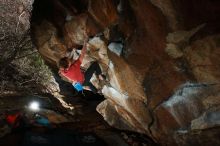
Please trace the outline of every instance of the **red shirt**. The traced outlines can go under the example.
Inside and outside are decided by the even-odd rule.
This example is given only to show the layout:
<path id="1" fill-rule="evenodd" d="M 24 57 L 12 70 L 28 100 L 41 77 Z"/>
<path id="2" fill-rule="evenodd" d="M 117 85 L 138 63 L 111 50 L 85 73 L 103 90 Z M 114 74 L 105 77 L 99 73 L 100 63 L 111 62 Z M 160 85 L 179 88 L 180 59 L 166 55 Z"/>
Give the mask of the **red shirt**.
<path id="1" fill-rule="evenodd" d="M 7 123 L 14 127 L 18 127 L 19 125 L 19 121 L 18 121 L 21 115 L 20 113 L 16 113 L 16 114 L 7 115 L 6 119 Z"/>
<path id="2" fill-rule="evenodd" d="M 79 58 L 78 60 L 77 60 L 72 64 L 71 65 L 69 68 L 61 71 L 61 74 L 67 78 L 72 81 L 76 81 L 81 83 L 82 85 L 84 81 L 84 75 L 80 68 L 81 62 Z"/>

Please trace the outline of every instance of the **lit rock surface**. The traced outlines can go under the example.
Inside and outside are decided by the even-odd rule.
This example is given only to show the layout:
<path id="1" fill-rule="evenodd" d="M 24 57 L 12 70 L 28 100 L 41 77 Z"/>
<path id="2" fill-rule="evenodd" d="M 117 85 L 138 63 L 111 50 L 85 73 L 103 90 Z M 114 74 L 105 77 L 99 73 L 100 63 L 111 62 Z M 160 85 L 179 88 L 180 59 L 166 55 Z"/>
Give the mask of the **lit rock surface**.
<path id="1" fill-rule="evenodd" d="M 42 17 L 40 23 L 32 22 L 33 39 L 39 51 L 48 63 L 55 67 L 60 58 L 64 56 L 68 47 L 75 47 L 83 43 L 84 38 L 90 35 L 91 39 L 87 44 L 88 48 L 87 57 L 91 57 L 91 60 L 87 59 L 85 64 L 95 60 L 99 62 L 103 70 L 107 74 L 108 82 L 102 88 L 103 93 L 106 98 L 97 108 L 97 110 L 109 124 L 119 129 L 130 130 L 146 134 L 162 145 L 202 145 L 214 146 L 220 145 L 219 134 L 220 136 L 219 119 L 219 89 L 220 65 L 219 54 L 220 41 L 219 33 L 220 5 L 220 1 L 213 1 L 203 0 L 199 2 L 195 0 L 160 1 L 152 0 L 148 1 L 144 0 L 134 0 L 130 1 L 120 0 L 104 0 L 96 1 L 90 0 L 81 2 L 80 7 L 74 6 L 78 13 L 72 11 L 60 1 L 56 0 L 50 2 L 53 7 L 50 14 L 50 19 Z M 125 46 L 120 57 L 108 50 L 107 44 L 120 33 L 124 40 Z M 100 37 L 94 37 L 95 35 L 108 29 L 109 33 L 114 28 L 118 28 L 118 33 L 109 34 L 107 38 L 102 40 Z M 66 12 L 71 12 L 72 18 L 66 21 Z"/>
<path id="2" fill-rule="evenodd" d="M 179 140 L 174 137 L 181 135 L 182 136 L 194 131 L 208 129 L 219 126 L 219 103 L 218 105 L 214 103 L 209 103 L 209 107 L 204 105 L 207 101 L 208 98 L 210 102 L 212 99 L 216 99 L 212 97 L 219 98 L 219 86 L 212 84 L 196 84 L 188 83 L 181 86 L 175 93 L 172 97 L 161 105 L 157 107 L 154 112 L 155 117 L 156 121 L 151 128 L 152 131 L 156 133 L 152 134 L 157 137 L 166 137 L 166 135 L 173 135 L 164 139 L 164 143 L 168 143 L 170 145 L 175 145 L 179 143 Z M 200 138 L 205 138 L 204 132 L 200 131 L 201 133 Z M 160 129 L 160 133 L 155 132 Z M 214 138 L 216 143 L 218 141 Z"/>

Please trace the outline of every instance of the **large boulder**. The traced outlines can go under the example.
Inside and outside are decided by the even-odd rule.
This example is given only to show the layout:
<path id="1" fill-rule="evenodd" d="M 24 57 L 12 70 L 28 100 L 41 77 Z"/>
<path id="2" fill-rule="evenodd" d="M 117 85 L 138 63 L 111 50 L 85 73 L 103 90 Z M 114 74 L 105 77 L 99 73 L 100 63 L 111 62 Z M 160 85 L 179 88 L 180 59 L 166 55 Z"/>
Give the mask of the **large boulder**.
<path id="1" fill-rule="evenodd" d="M 66 16 L 59 16 L 57 21 L 62 20 L 63 27 L 57 27 L 56 23 L 47 19 L 43 19 L 42 23 L 33 23 L 33 29 L 35 41 L 40 52 L 45 59 L 55 67 L 59 59 L 65 55 L 67 48 L 83 44 L 85 38 L 89 36 L 91 37 L 87 43 L 87 56 L 83 63 L 85 69 L 94 60 L 98 61 L 103 71 L 107 76 L 107 82 L 103 85 L 97 84 L 106 98 L 107 99 L 98 105 L 97 110 L 109 124 L 119 129 L 135 131 L 146 134 L 159 143 L 163 145 L 219 145 L 219 76 L 219 28 L 216 21 L 220 18 L 220 13 L 219 2 L 215 1 L 202 0 L 200 6 L 196 0 L 176 1 L 136 0 L 126 1 L 122 0 L 96 1 L 88 0 L 85 11 L 79 14 L 74 14 L 66 20 Z M 112 41 L 123 44 L 123 48 L 120 55 L 115 53 L 108 49 L 108 44 Z M 70 10 L 64 5 L 61 9 L 68 12 Z M 212 16 L 208 17 L 209 10 L 211 10 Z M 62 31 L 62 35 L 58 34 Z"/>
<path id="2" fill-rule="evenodd" d="M 199 132 L 203 133 L 204 128 L 211 133 L 213 127 L 219 127 L 219 118 L 220 114 L 218 108 L 219 110 L 219 102 L 216 102 L 216 98 L 219 98 L 219 85 L 213 84 L 200 84 L 186 83 L 179 88 L 170 98 L 159 106 L 154 110 L 155 121 L 151 128 L 153 134 L 156 138 L 161 140 L 162 143 L 169 145 L 177 145 L 183 142 L 176 137 L 187 136 L 187 134 L 193 135 L 193 132 Z M 185 140 L 189 141 L 183 143 L 196 143 L 201 144 L 205 135 L 201 134 L 201 140 L 189 138 Z M 218 143 L 217 137 L 213 137 L 213 140 L 206 143 L 204 141 L 202 145 L 207 145 L 211 144 L 214 145 Z M 207 105 L 206 101 L 209 101 L 208 107 Z"/>

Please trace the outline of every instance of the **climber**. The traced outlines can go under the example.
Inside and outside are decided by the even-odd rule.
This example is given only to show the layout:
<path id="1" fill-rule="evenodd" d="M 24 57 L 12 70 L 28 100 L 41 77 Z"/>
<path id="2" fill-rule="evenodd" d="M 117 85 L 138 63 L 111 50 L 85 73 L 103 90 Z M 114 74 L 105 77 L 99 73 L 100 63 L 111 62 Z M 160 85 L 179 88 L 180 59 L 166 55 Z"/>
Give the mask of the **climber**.
<path id="1" fill-rule="evenodd" d="M 77 91 L 81 91 L 82 89 L 78 89 L 80 88 L 79 86 L 81 85 L 83 89 L 89 90 L 90 90 L 95 93 L 97 93 L 97 89 L 90 81 L 90 80 L 94 73 L 96 74 L 99 80 L 105 80 L 105 75 L 103 75 L 100 67 L 98 63 L 94 61 L 86 71 L 82 71 L 80 67 L 81 64 L 86 52 L 86 45 L 84 42 L 84 45 L 81 51 L 81 53 L 77 60 L 73 60 L 73 59 L 66 57 L 61 58 L 59 62 L 59 75 L 65 79 L 67 81 L 73 84 L 73 85 Z"/>

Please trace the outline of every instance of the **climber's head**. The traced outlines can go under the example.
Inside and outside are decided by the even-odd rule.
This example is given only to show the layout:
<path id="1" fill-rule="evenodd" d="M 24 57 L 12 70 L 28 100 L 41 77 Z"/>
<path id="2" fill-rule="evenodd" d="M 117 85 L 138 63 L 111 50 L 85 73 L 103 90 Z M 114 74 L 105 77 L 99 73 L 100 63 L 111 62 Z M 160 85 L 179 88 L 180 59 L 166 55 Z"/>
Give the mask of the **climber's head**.
<path id="1" fill-rule="evenodd" d="M 60 59 L 59 64 L 59 68 L 61 69 L 65 69 L 69 68 L 69 67 L 71 64 L 70 60 L 66 57 L 64 57 Z"/>

